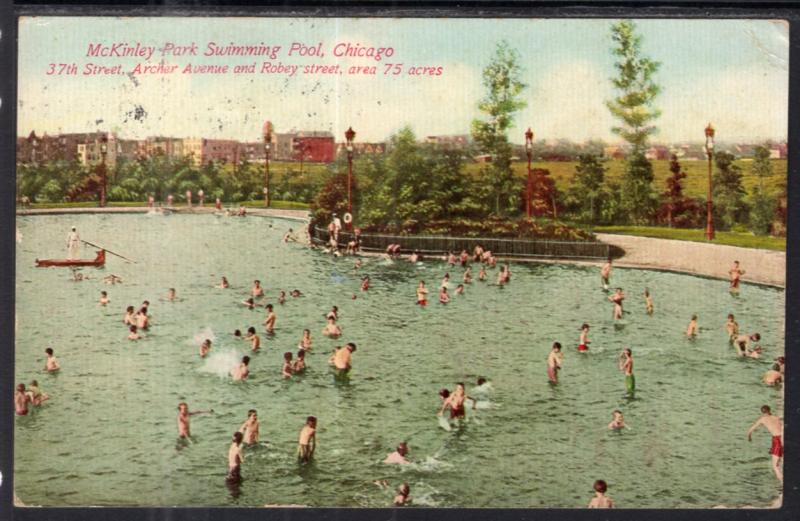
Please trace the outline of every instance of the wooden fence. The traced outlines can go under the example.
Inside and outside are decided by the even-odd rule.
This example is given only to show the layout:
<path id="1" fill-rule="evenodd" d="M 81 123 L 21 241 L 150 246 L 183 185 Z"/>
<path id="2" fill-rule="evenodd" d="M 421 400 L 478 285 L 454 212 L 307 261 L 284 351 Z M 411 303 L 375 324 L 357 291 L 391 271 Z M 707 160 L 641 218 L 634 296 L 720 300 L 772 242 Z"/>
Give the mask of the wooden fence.
<path id="1" fill-rule="evenodd" d="M 416 251 L 423 255 L 443 255 L 451 251 L 457 255 L 463 250 L 472 253 L 477 244 L 497 256 L 510 257 L 554 259 L 573 259 L 596 260 L 621 257 L 624 253 L 621 248 L 597 241 L 530 240 L 522 239 L 427 236 L 423 235 L 401 236 L 361 233 L 361 250 L 383 252 L 391 244 L 400 244 L 402 252 L 406 254 Z M 316 244 L 329 244 L 329 235 L 326 229 L 314 227 L 312 231 L 312 241 Z M 353 234 L 342 230 L 338 238 L 338 246 L 343 249 L 353 238 Z"/>

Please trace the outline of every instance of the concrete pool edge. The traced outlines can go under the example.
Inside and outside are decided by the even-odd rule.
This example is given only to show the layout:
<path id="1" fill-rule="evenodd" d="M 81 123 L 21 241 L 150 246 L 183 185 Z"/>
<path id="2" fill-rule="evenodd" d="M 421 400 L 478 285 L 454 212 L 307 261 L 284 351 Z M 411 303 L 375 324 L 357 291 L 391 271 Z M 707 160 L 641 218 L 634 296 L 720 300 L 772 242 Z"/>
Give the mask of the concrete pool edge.
<path id="1" fill-rule="evenodd" d="M 742 282 L 777 288 L 785 290 L 786 252 L 723 245 L 614 234 L 596 233 L 596 237 L 601 241 L 622 248 L 626 254 L 615 260 L 614 265 L 623 268 L 657 270 L 727 280 L 727 270 L 734 260 L 739 260 L 746 273 Z M 17 216 L 79 214 L 87 213 L 134 214 L 148 213 L 148 207 L 129 207 L 83 208 L 16 209 Z M 248 215 L 263 217 L 273 217 L 305 222 L 309 221 L 309 210 L 247 208 Z M 564 259 L 524 258 L 503 257 L 503 259 L 516 262 L 555 263 L 598 266 L 599 262 Z M 188 214 L 214 213 L 213 206 L 187 208 L 179 207 L 174 209 L 175 213 Z"/>

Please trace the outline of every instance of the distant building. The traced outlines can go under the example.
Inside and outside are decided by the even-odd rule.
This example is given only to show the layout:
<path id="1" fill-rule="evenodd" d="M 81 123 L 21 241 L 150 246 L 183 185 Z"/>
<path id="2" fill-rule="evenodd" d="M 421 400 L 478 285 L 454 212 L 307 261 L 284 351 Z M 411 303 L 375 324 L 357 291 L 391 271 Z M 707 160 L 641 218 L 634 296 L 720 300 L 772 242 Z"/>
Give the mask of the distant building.
<path id="1" fill-rule="evenodd" d="M 652 146 L 645 151 L 645 157 L 649 160 L 664 160 L 669 159 L 670 155 L 670 151 L 668 147 L 661 145 Z"/>
<path id="2" fill-rule="evenodd" d="M 85 166 L 93 166 L 104 162 L 109 168 L 113 168 L 116 164 L 121 152 L 121 145 L 119 144 L 115 133 L 101 132 L 83 134 L 82 142 L 78 143 L 77 148 L 77 157 L 79 162 Z"/>
<path id="3" fill-rule="evenodd" d="M 182 139 L 182 149 L 184 157 L 189 157 L 195 166 L 203 166 L 213 162 L 239 164 L 242 159 L 240 156 L 240 143 L 235 140 L 229 140 L 198 138 Z"/>
<path id="4" fill-rule="evenodd" d="M 604 147 L 603 152 L 604 157 L 612 159 L 625 159 L 625 149 L 621 146 L 616 145 L 614 146 L 608 146 Z"/>
<path id="5" fill-rule="evenodd" d="M 447 149 L 453 149 L 462 150 L 470 146 L 472 142 L 470 135 L 463 134 L 465 135 L 439 135 L 427 136 L 425 139 L 425 143 L 437 145 Z"/>
<path id="6" fill-rule="evenodd" d="M 353 142 L 353 150 L 354 156 L 367 155 L 381 155 L 386 153 L 387 149 L 386 143 L 365 143 Z M 346 153 L 346 143 L 336 143 L 336 154 L 341 155 Z"/>
<path id="7" fill-rule="evenodd" d="M 334 138 L 332 134 L 328 132 L 321 132 L 314 131 L 310 132 L 297 132 L 292 140 L 292 160 L 299 160 L 323 163 L 329 163 L 334 161 L 335 157 L 335 147 Z"/>
<path id="8" fill-rule="evenodd" d="M 183 148 L 183 139 L 170 137 L 154 136 L 152 137 L 148 137 L 144 142 L 144 148 L 143 153 L 148 156 L 162 155 L 176 158 L 185 156 Z"/>

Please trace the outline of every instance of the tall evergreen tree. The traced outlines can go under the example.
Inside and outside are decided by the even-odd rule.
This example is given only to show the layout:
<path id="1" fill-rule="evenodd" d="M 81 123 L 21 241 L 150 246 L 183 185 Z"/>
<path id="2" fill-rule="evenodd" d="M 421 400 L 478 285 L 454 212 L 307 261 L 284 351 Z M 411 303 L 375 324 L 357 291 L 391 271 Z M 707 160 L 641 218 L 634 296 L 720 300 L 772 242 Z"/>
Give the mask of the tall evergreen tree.
<path id="1" fill-rule="evenodd" d="M 654 107 L 654 102 L 661 89 L 653 77 L 661 64 L 643 55 L 641 49 L 641 36 L 635 33 L 636 27 L 632 21 L 624 20 L 612 25 L 611 30 L 612 39 L 615 45 L 612 51 L 617 60 L 615 64 L 618 75 L 610 80 L 618 92 L 617 97 L 607 102 L 607 106 L 614 117 L 620 121 L 620 125 L 613 127 L 612 131 L 627 141 L 632 148 L 622 182 L 622 206 L 629 216 L 629 220 L 637 224 L 644 224 L 650 219 L 655 203 L 652 187 L 652 166 L 644 155 L 648 138 L 657 130 L 652 122 L 659 117 L 660 111 Z"/>
<path id="2" fill-rule="evenodd" d="M 729 229 L 738 224 L 746 224 L 748 216 L 748 206 L 745 200 L 745 190 L 743 186 L 741 168 L 734 163 L 735 157 L 727 152 L 719 152 L 715 154 L 716 171 L 713 176 L 713 195 L 715 222 L 724 229 Z"/>
<path id="3" fill-rule="evenodd" d="M 588 222 L 595 223 L 598 215 L 599 207 L 598 200 L 603 192 L 603 186 L 606 170 L 596 155 L 590 154 L 583 154 L 579 156 L 579 163 L 575 168 L 575 175 L 573 179 L 572 191 L 575 199 L 580 202 L 580 207 L 579 214 L 582 219 Z"/>
<path id="4" fill-rule="evenodd" d="M 486 120 L 476 119 L 472 122 L 473 138 L 483 152 L 491 156 L 491 162 L 484 167 L 481 173 L 488 186 L 495 214 L 507 214 L 516 211 L 520 197 L 515 185 L 511 163 L 512 149 L 508 141 L 507 130 L 513 126 L 514 113 L 528 105 L 519 95 L 528 86 L 520 80 L 521 72 L 518 52 L 503 41 L 497 44 L 493 58 L 483 71 L 482 82 L 486 90 L 486 96 L 479 102 L 478 107 L 486 116 Z"/>
<path id="5" fill-rule="evenodd" d="M 686 196 L 683 191 L 683 179 L 687 177 L 674 153 L 671 157 L 669 169 L 672 175 L 666 179 L 667 188 L 662 194 L 662 202 L 659 212 L 659 221 L 667 223 L 669 227 L 691 227 L 699 225 L 701 207 L 696 200 Z"/>

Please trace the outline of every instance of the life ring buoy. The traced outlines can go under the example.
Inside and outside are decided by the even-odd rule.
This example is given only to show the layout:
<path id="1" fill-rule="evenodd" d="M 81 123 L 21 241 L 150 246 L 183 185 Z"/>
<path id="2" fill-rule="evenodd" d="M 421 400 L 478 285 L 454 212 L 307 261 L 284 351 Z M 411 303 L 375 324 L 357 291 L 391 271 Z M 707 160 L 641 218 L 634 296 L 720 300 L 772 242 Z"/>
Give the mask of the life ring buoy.
<path id="1" fill-rule="evenodd" d="M 345 213 L 343 216 L 343 220 L 346 224 L 350 224 L 352 222 L 353 218 L 351 214 L 349 213 Z"/>

